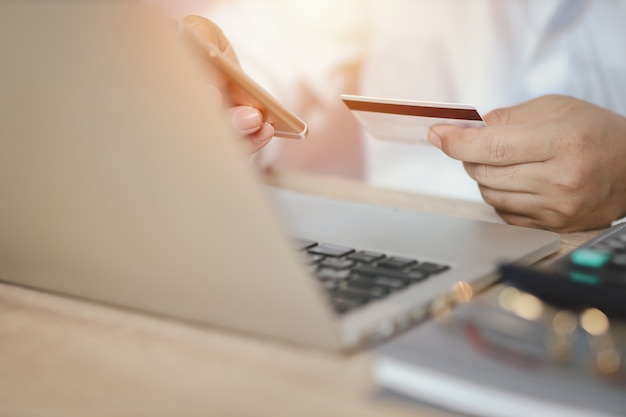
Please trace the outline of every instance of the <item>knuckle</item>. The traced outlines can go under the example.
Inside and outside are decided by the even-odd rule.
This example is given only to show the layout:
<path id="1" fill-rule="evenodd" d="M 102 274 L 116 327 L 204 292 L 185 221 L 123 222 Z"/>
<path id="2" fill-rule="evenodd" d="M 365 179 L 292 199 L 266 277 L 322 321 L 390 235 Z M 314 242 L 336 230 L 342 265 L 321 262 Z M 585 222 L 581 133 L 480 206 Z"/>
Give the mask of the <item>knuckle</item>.
<path id="1" fill-rule="evenodd" d="M 584 151 L 588 142 L 587 137 L 580 130 L 573 127 L 565 128 L 560 132 L 560 140 L 558 141 L 561 146 L 568 150 L 568 152 L 573 153 Z"/>
<path id="2" fill-rule="evenodd" d="M 511 151 L 511 145 L 506 139 L 502 138 L 491 138 L 491 140 L 486 141 L 484 147 L 485 147 L 484 151 L 489 161 L 495 164 L 503 164 L 507 162 L 509 158 Z"/>
<path id="3" fill-rule="evenodd" d="M 473 178 L 480 184 L 488 183 L 491 179 L 495 178 L 494 171 L 491 166 L 480 164 L 475 167 L 473 174 Z"/>
<path id="4" fill-rule="evenodd" d="M 583 209 L 583 205 L 576 201 L 570 200 L 560 205 L 557 211 L 561 216 L 559 217 L 564 221 L 569 221 L 575 219 L 579 216 Z"/>
<path id="5" fill-rule="evenodd" d="M 570 166 L 574 165 L 578 168 L 584 167 L 584 162 L 588 160 L 589 152 L 593 150 L 594 142 L 596 142 L 578 127 L 565 124 L 563 124 L 560 128 L 554 131 L 551 137 L 546 138 L 545 145 L 550 152 L 554 155 L 561 155 L 563 160 L 565 158 Z"/>
<path id="6" fill-rule="evenodd" d="M 465 162 L 463 164 L 464 169 L 469 176 L 473 179 L 479 183 L 481 182 L 480 180 L 481 176 L 480 169 L 480 164 Z"/>
<path id="7" fill-rule="evenodd" d="M 503 210 L 508 211 L 508 204 L 506 198 L 503 198 L 501 193 L 494 189 L 479 184 L 479 189 L 482 197 L 485 202 L 498 210 Z"/>
<path id="8" fill-rule="evenodd" d="M 501 166 L 497 166 L 482 164 L 476 164 L 468 174 L 480 184 L 485 184 L 500 185 L 506 183 L 508 180 L 516 175 L 517 167 L 516 165 Z"/>
<path id="9" fill-rule="evenodd" d="M 571 204 L 565 204 L 553 210 L 555 215 L 553 218 L 552 225 L 560 228 L 576 217 L 577 207 Z"/>
<path id="10" fill-rule="evenodd" d="M 510 123 L 511 117 L 511 113 L 509 109 L 505 108 L 498 108 L 491 111 L 484 116 L 484 119 L 487 125 L 505 125 Z"/>
<path id="11" fill-rule="evenodd" d="M 571 220 L 565 219 L 557 214 L 545 219 L 541 219 L 537 222 L 540 228 L 560 233 L 566 232 L 571 229 L 572 224 Z"/>
<path id="12" fill-rule="evenodd" d="M 566 195 L 570 196 L 574 196 L 584 189 L 587 182 L 586 176 L 580 171 L 575 169 L 572 169 L 567 172 L 561 175 L 557 180 L 556 184 L 560 192 Z M 567 199 L 564 205 L 568 205 L 572 204 L 572 198 Z"/>
<path id="13" fill-rule="evenodd" d="M 544 227 L 551 230 L 561 232 L 566 231 L 575 225 L 580 218 L 584 206 L 578 201 L 571 199 L 566 199 L 560 201 L 549 208 L 544 209 L 542 217 Z"/>
<path id="14" fill-rule="evenodd" d="M 524 227 L 539 228 L 535 220 L 529 217 L 517 215 L 514 215 L 505 211 L 500 210 L 496 210 L 496 213 L 504 220 L 508 223 L 514 225 Z"/>
<path id="15" fill-rule="evenodd" d="M 454 134 L 450 134 L 442 137 L 441 149 L 444 153 L 453 158 L 460 159 L 464 152 L 464 150 L 468 143 L 472 143 L 477 134 L 470 127 L 465 129 L 454 130 Z"/>

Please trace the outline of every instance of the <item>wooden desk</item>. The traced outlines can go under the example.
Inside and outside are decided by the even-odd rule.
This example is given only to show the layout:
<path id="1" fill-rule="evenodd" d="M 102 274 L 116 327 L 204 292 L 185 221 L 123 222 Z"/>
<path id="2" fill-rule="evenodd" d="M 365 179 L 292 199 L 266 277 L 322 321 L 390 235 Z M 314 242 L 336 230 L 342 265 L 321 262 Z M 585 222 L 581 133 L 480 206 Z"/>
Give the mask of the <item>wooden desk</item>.
<path id="1" fill-rule="evenodd" d="M 367 352 L 345 356 L 253 338 L 217 329 L 191 325 L 164 318 L 144 315 L 4 284 L 0 284 L 0 417 L 9 416 L 243 416 L 293 417 L 310 416 L 396 416 L 441 415 L 432 410 L 421 410 L 378 399 L 373 395 L 374 387 L 369 376 L 370 356 Z M 268 176 L 268 182 L 289 188 L 348 199 L 448 213 L 466 217 L 494 219 L 493 211 L 485 205 L 376 189 L 345 179 L 316 177 L 293 173 Z M 562 251 L 570 249 L 595 235 L 591 232 L 564 235 Z"/>

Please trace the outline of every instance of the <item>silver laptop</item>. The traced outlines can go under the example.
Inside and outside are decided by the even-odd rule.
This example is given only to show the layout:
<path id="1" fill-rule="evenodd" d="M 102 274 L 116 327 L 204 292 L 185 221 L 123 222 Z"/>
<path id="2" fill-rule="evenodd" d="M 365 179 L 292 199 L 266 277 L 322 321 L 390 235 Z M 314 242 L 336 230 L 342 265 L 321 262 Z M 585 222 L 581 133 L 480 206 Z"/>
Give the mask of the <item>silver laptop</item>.
<path id="1" fill-rule="evenodd" d="M 265 186 L 219 112 L 218 105 L 210 100 L 201 64 L 171 32 L 171 28 L 143 4 L 127 2 L 80 2 L 70 0 L 42 2 L 3 2 L 0 6 L 0 167 L 0 277 L 2 281 L 243 332 L 335 350 L 349 350 L 386 337 L 423 318 L 432 300 L 462 281 L 478 289 L 494 281 L 498 261 L 531 263 L 557 250 L 560 237 L 554 233 L 398 209 L 321 198 Z M 408 275 L 406 282 L 388 276 L 383 272 L 395 268 Z M 361 271 L 346 273 L 335 272 L 350 263 Z"/>

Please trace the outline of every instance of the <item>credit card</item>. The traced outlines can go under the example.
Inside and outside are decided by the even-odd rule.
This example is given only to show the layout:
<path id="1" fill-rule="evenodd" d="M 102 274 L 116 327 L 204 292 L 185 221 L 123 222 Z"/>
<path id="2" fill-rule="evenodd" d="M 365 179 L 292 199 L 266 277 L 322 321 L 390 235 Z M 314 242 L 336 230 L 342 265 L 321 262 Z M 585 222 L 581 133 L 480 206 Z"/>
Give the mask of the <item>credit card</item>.
<path id="1" fill-rule="evenodd" d="M 392 99 L 370 97 L 342 94 L 341 98 L 366 131 L 376 139 L 409 143 L 429 144 L 427 137 L 428 132 L 431 126 L 442 124 L 454 125 L 462 127 L 486 127 L 485 123 L 475 107 L 464 104 L 430 102 Z"/>

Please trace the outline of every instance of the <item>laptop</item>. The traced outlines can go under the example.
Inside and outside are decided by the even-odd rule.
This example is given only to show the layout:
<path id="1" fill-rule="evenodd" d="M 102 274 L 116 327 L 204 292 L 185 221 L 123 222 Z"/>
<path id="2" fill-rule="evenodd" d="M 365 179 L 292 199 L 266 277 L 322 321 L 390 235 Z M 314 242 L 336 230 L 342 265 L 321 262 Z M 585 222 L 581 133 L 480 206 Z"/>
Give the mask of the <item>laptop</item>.
<path id="1" fill-rule="evenodd" d="M 221 114 L 200 64 L 157 12 L 140 2 L 81 2 L 62 0 L 45 2 L 3 2 L 0 7 L 0 152 L 0 279 L 4 282 L 227 329 L 331 350 L 348 351 L 382 340 L 426 317 L 431 302 L 461 281 L 477 290 L 495 281 L 498 262 L 532 263 L 558 249 L 560 237 L 555 233 L 407 210 L 317 197 L 266 186 Z M 364 300 L 342 294 L 360 290 L 331 275 L 347 259 L 362 268 L 357 278 L 374 280 L 371 297 Z M 381 272 L 399 266 L 410 282 L 395 281 Z M 384 293 L 375 291 L 386 284 L 401 283 Z M 426 267 L 420 276 L 417 266 Z"/>

